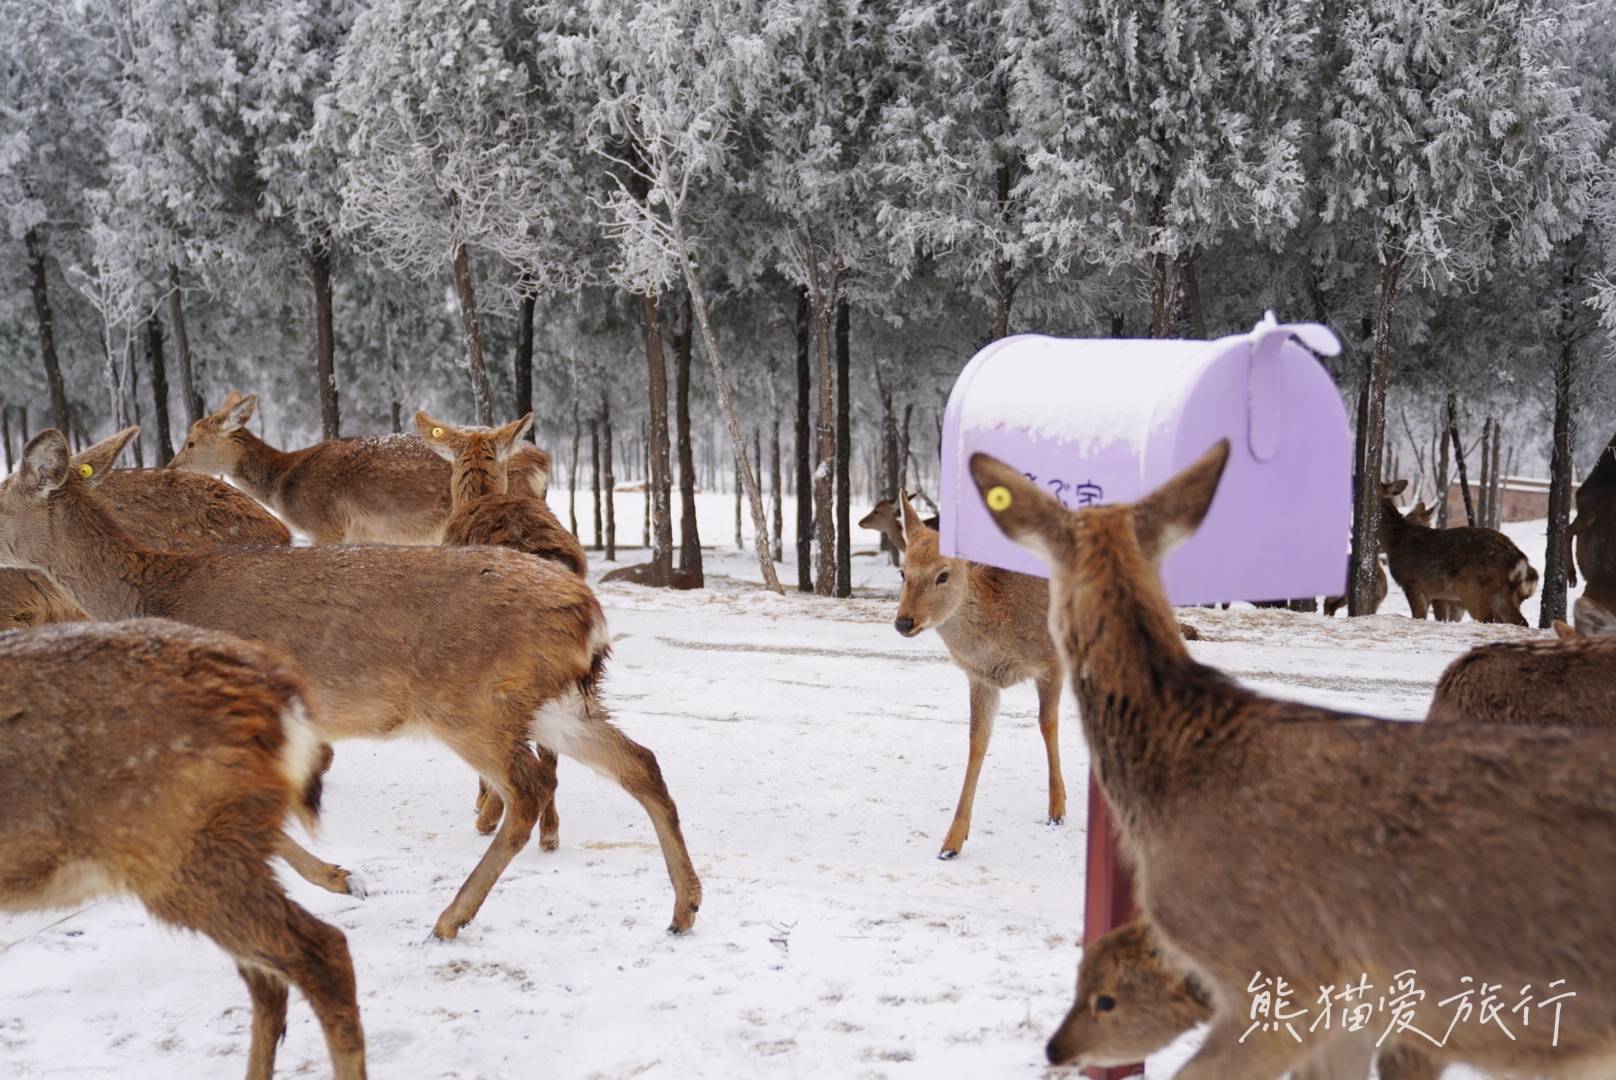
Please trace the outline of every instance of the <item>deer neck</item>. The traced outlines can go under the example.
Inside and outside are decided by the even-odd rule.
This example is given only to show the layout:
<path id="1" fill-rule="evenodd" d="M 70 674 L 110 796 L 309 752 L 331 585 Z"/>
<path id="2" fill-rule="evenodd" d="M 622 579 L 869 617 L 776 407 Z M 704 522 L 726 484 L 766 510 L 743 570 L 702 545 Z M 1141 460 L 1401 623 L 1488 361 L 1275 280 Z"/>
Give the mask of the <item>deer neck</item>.
<path id="1" fill-rule="evenodd" d="M 163 614 L 153 608 L 150 585 L 161 575 L 162 565 L 175 557 L 140 547 L 91 494 L 71 489 L 60 496 L 50 512 L 44 543 L 22 554 L 47 572 L 91 618 L 106 620 Z"/>
<path id="2" fill-rule="evenodd" d="M 480 466 L 474 466 L 465 468 L 457 467 L 453 474 L 451 491 L 453 511 L 457 511 L 479 500 L 503 494 L 492 469 Z"/>
<path id="3" fill-rule="evenodd" d="M 234 433 L 232 437 L 240 452 L 236 463 L 230 474 L 249 494 L 262 503 L 279 508 L 278 493 L 281 480 L 298 457 L 299 453 L 280 451 L 244 428 Z"/>

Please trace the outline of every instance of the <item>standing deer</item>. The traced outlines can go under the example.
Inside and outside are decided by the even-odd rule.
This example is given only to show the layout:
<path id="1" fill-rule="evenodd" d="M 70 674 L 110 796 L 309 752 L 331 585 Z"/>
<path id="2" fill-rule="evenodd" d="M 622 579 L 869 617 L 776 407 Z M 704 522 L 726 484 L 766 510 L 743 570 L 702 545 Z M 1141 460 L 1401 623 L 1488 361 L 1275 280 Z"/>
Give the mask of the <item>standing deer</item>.
<path id="1" fill-rule="evenodd" d="M 905 553 L 906 547 L 899 507 L 892 499 L 881 499 L 858 523 L 859 527 L 881 533 L 900 556 Z M 939 528 L 939 517 L 934 515 L 923 520 L 923 525 L 935 531 Z"/>
<path id="2" fill-rule="evenodd" d="M 505 547 L 550 561 L 584 580 L 589 568 L 582 545 L 554 517 L 544 500 L 508 491 L 508 467 L 517 442 L 532 423 L 531 413 L 498 429 L 455 428 L 418 411 L 414 420 L 428 448 L 451 463 L 452 508 L 442 543 L 455 546 L 477 545 Z M 503 813 L 503 801 L 484 781 L 479 781 L 476 828 L 483 835 L 493 833 Z M 540 811 L 540 849 L 553 852 L 558 845 L 559 821 L 553 795 Z M 541 745 L 538 750 L 539 765 L 552 791 L 555 785 L 557 760 L 554 751 Z"/>
<path id="3" fill-rule="evenodd" d="M 1590 633 L 1616 633 L 1616 436 L 1613 436 L 1575 495 L 1577 517 L 1568 526 L 1566 560 L 1568 585 L 1576 585 L 1579 563 L 1588 586 L 1574 609 L 1577 628 Z"/>
<path id="4" fill-rule="evenodd" d="M 1429 601 L 1450 601 L 1462 606 L 1477 622 L 1505 622 L 1526 626 L 1519 604 L 1534 594 L 1539 576 L 1526 557 L 1507 537 L 1493 529 L 1470 527 L 1441 530 L 1415 525 L 1398 511 L 1391 499 L 1406 487 L 1406 480 L 1382 485 L 1381 543 L 1387 553 L 1391 575 L 1406 594 L 1413 619 L 1425 620 Z"/>
<path id="5" fill-rule="evenodd" d="M 273 448 L 246 428 L 257 406 L 257 396 L 232 393 L 218 411 L 195 422 L 167 468 L 227 476 L 299 531 L 321 544 L 346 543 L 438 544 L 450 512 L 450 468 L 417 437 L 398 435 L 330 440 L 296 451 L 284 452 Z M 535 447 L 526 446 L 515 455 L 515 463 L 537 497 L 543 498 L 548 482 L 549 456 Z"/>
<path id="6" fill-rule="evenodd" d="M 57 623 L 89 620 L 89 616 L 69 597 L 56 587 L 46 575 L 30 570 L 0 567 L 0 630 L 24 629 Z"/>
<path id="7" fill-rule="evenodd" d="M 1050 625 L 1071 676 L 1099 785 L 1113 813 L 1143 912 L 1159 935 L 1167 961 L 1205 987 L 1213 1010 L 1212 1029 L 1178 1080 L 1273 1080 L 1315 1053 L 1357 1060 L 1365 1076 L 1380 1028 L 1311 1034 L 1309 1043 L 1272 1029 L 1248 1037 L 1258 980 L 1284 978 L 1305 1008 L 1315 989 L 1368 982 L 1390 996 L 1410 982 L 1430 995 L 1426 1008 L 1411 1003 L 1404 1019 L 1445 1042 L 1443 1057 L 1489 1071 L 1591 1078 L 1616 1074 L 1616 930 L 1609 917 L 1609 897 L 1616 886 L 1616 806 L 1609 794 L 1616 744 L 1603 733 L 1490 725 L 1411 724 L 1360 717 L 1262 696 L 1190 658 L 1176 632 L 1159 577 L 1160 560 L 1196 530 L 1211 505 L 1230 450 L 1227 440 L 1140 501 L 1068 511 L 1011 467 L 977 453 L 971 474 L 999 528 L 1051 564 Z M 1537 1014 L 1529 1025 L 1449 1024 L 1433 1003 L 1478 980 L 1533 999 Z"/>
<path id="8" fill-rule="evenodd" d="M 1061 662 L 1047 631 L 1048 587 L 1043 579 L 941 555 L 938 532 L 924 524 L 905 495 L 901 495 L 905 546 L 903 577 L 895 627 L 904 637 L 914 637 L 928 629 L 936 629 L 956 664 L 968 676 L 970 709 L 970 748 L 965 778 L 957 808 L 938 857 L 946 860 L 956 858 L 968 837 L 978 778 L 992 732 L 1001 690 L 1034 679 L 1039 703 L 1039 726 L 1045 745 L 1048 768 L 1048 823 L 1056 826 L 1064 820 L 1066 800 L 1059 759 L 1058 728 L 1062 673 Z"/>
<path id="9" fill-rule="evenodd" d="M 158 921 L 208 936 L 233 958 L 254 1002 L 247 1080 L 269 1080 L 285 1025 L 289 984 L 305 995 L 320 1021 L 337 1080 L 363 1080 L 366 1054 L 346 936 L 289 899 L 269 865 L 290 814 L 312 825 L 318 810 L 317 740 L 306 722 L 301 681 L 278 651 L 158 619 L 105 624 L 74 624 L 0 635 L 0 686 L 4 686 L 4 731 L 0 751 L 0 910 L 68 908 L 106 894 L 132 894 Z"/>
<path id="10" fill-rule="evenodd" d="M 611 725 L 596 688 L 610 640 L 599 603 L 578 577 L 541 560 L 498 548 L 349 547 L 256 547 L 187 553 L 152 550 L 130 540 L 95 493 L 93 482 L 73 483 L 65 438 L 50 428 L 26 445 L 20 468 L 0 488 L 0 559 L 47 572 L 93 617 L 107 619 L 155 614 L 281 646 L 305 672 L 316 730 L 327 740 L 429 733 L 451 748 L 500 794 L 508 811 L 488 850 L 434 926 L 437 938 L 453 938 L 470 921 L 510 860 L 524 847 L 551 791 L 530 746 L 532 741 L 574 758 L 621 784 L 645 808 L 657 833 L 676 897 L 671 929 L 679 933 L 692 926 L 702 893 L 654 755 Z"/>

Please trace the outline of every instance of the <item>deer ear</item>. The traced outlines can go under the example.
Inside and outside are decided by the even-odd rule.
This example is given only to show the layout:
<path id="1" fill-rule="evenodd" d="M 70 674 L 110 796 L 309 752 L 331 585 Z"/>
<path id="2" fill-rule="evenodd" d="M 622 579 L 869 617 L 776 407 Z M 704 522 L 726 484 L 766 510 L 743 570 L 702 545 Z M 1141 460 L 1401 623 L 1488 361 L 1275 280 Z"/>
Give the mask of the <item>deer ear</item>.
<path id="1" fill-rule="evenodd" d="M 1562 640 L 1573 640 L 1580 636 L 1579 631 L 1561 619 L 1555 619 L 1553 622 L 1553 628 L 1558 638 Z"/>
<path id="2" fill-rule="evenodd" d="M 972 477 L 994 521 L 1007 537 L 1043 558 L 1053 567 L 1069 558 L 1074 550 L 1071 527 L 1073 513 L 1010 466 L 986 454 L 972 454 L 969 465 Z"/>
<path id="3" fill-rule="evenodd" d="M 531 412 L 517 420 L 505 425 L 495 431 L 496 452 L 500 461 L 507 460 L 511 455 L 516 444 L 532 425 L 533 417 Z"/>
<path id="4" fill-rule="evenodd" d="M 1142 551 L 1151 561 L 1158 561 L 1195 532 L 1209 511 L 1230 454 L 1230 442 L 1223 438 L 1196 461 L 1149 494 L 1135 503 L 1132 511 L 1135 531 Z"/>
<path id="5" fill-rule="evenodd" d="M 99 485 L 129 442 L 141 429 L 137 426 L 131 426 L 87 448 L 71 458 L 70 465 L 84 483 L 90 486 Z"/>
<path id="6" fill-rule="evenodd" d="M 219 422 L 221 432 L 228 434 L 243 429 L 254 415 L 258 399 L 255 395 L 241 395 L 231 392 L 235 400 L 226 399 L 226 403 L 215 415 Z"/>
<path id="7" fill-rule="evenodd" d="M 1401 494 L 1408 487 L 1408 481 L 1405 479 L 1399 479 L 1386 486 L 1386 493 L 1390 496 L 1394 497 Z"/>
<path id="8" fill-rule="evenodd" d="M 67 440 L 61 432 L 52 427 L 37 434 L 24 449 L 18 475 L 21 484 L 38 498 L 44 499 L 65 485 L 71 473 L 71 462 Z"/>
<path id="9" fill-rule="evenodd" d="M 458 442 L 454 437 L 456 433 L 454 428 L 428 414 L 423 410 L 418 410 L 415 416 L 415 421 L 418 431 L 429 449 L 444 459 L 452 463 L 457 456 Z"/>

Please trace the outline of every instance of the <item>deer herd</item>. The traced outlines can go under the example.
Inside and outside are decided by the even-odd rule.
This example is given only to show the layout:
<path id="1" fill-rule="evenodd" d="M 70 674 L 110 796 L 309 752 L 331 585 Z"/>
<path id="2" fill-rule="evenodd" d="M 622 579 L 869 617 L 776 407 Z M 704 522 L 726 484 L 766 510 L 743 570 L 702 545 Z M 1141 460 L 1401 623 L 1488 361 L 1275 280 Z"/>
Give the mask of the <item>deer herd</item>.
<path id="1" fill-rule="evenodd" d="M 418 412 L 418 435 L 334 440 L 284 453 L 249 431 L 257 398 L 234 393 L 196 423 L 167 469 L 114 469 L 133 427 L 75 455 L 55 429 L 33 437 L 0 493 L 0 910 L 69 907 L 110 892 L 135 896 L 157 920 L 211 937 L 235 962 L 253 1003 L 248 1080 L 270 1078 L 294 985 L 316 1013 L 337 1078 L 365 1076 L 365 1048 L 347 939 L 286 896 L 270 859 L 329 891 L 361 893 L 359 878 L 294 841 L 288 823 L 315 821 L 333 741 L 428 734 L 473 768 L 481 784 L 468 818 L 492 841 L 431 932 L 449 940 L 467 925 L 537 826 L 541 849 L 558 845 L 557 756 L 569 756 L 619 784 L 649 815 L 673 890 L 671 933 L 691 930 L 703 893 L 655 755 L 615 727 L 599 691 L 611 643 L 581 545 L 545 507 L 550 458 L 524 439 L 532 416 L 496 429 L 458 427 Z M 1501 1075 L 1616 1076 L 1616 922 L 1605 905 L 1616 883 L 1616 748 L 1606 731 L 1616 713 L 1616 440 L 1579 491 L 1567 555 L 1571 581 L 1580 567 L 1588 586 L 1558 638 L 1487 644 L 1453 661 L 1422 725 L 1354 716 L 1263 697 L 1191 658 L 1156 573 L 1163 556 L 1195 531 L 1214 500 L 1229 450 L 1225 442 L 1139 502 L 1068 511 L 1007 466 L 978 454 L 969 468 L 997 526 L 1050 564 L 1049 581 L 944 556 L 936 529 L 902 496 L 867 515 L 903 556 L 895 629 L 908 638 L 934 629 L 969 682 L 969 755 L 962 791 L 938 857 L 957 858 L 969 836 L 975 791 L 1003 689 L 1032 681 L 1048 760 L 1048 822 L 1067 814 L 1058 738 L 1060 698 L 1068 685 L 1135 884 L 1140 918 L 1086 948 L 1074 1005 L 1046 1049 L 1052 1063 L 1103 1066 L 1136 1060 L 1202 1023 L 1208 1038 L 1179 1075 L 1197 1080 L 1435 1076 L 1452 1061 Z M 1564 1026 L 1460 1027 L 1442 1046 L 1343 1028 L 1304 1041 L 1244 1038 L 1253 972 L 1281 973 L 1297 986 L 1336 985 L 1364 974 L 1385 984 L 1408 968 L 1445 987 L 1475 977 L 1514 987 L 1572 985 L 1577 995 Z M 1413 616 L 1518 623 L 1538 575 L 1503 534 L 1481 529 L 1431 530 L 1424 507 L 1397 511 L 1401 483 L 1384 486 L 1382 550 Z"/>

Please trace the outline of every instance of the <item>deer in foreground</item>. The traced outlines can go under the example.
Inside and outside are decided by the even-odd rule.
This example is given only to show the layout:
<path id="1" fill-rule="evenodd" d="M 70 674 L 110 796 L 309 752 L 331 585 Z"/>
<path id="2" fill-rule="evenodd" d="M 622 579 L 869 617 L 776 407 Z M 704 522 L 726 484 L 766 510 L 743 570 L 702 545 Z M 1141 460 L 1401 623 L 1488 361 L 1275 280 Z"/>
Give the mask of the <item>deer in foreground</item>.
<path id="1" fill-rule="evenodd" d="M 1568 525 L 1566 543 L 1567 584 L 1576 585 L 1578 565 L 1587 581 L 1587 588 L 1574 609 L 1577 628 L 1593 633 L 1616 633 L 1616 436 L 1613 436 L 1575 494 L 1576 518 Z"/>
<path id="2" fill-rule="evenodd" d="M 1430 723 L 1479 722 L 1616 730 L 1616 636 L 1587 636 L 1556 620 L 1557 639 L 1489 643 L 1473 649 L 1453 661 L 1440 677 L 1427 717 Z"/>
<path id="3" fill-rule="evenodd" d="M 30 570 L 0 567 L 0 631 L 31 628 L 64 622 L 86 621 L 90 617 L 69 597 L 56 587 L 46 575 Z"/>
<path id="4" fill-rule="evenodd" d="M 0 634 L 0 685 L 5 687 L 5 734 L 0 747 L 0 910 L 70 908 L 102 895 L 131 894 L 160 922 L 208 936 L 233 958 L 254 1002 L 247 1080 L 269 1080 L 285 1025 L 289 984 L 304 994 L 320 1021 L 337 1080 L 363 1080 L 366 1054 L 346 936 L 290 900 L 269 865 L 290 815 L 312 825 L 318 810 L 317 740 L 306 722 L 303 691 L 296 673 L 277 651 L 160 619 L 104 624 L 77 624 Z"/>
<path id="5" fill-rule="evenodd" d="M 1439 530 L 1414 524 L 1398 511 L 1391 499 L 1408 485 L 1403 479 L 1382 486 L 1381 545 L 1386 550 L 1391 576 L 1405 592 L 1413 619 L 1424 620 L 1430 601 L 1449 601 L 1461 606 L 1478 622 L 1504 622 L 1526 626 L 1519 605 L 1535 592 L 1539 576 L 1526 557 L 1507 537 L 1493 529 L 1466 527 Z"/>
<path id="6" fill-rule="evenodd" d="M 1194 977 L 1170 967 L 1147 920 L 1137 918 L 1084 946 L 1074 1005 L 1045 1048 L 1050 1063 L 1084 1068 L 1117 1066 L 1144 1060 L 1193 1028 L 1212 1019 L 1212 1006 L 1206 991 Z M 1388 1045 L 1377 1052 L 1375 1062 L 1380 1080 L 1436 1080 L 1442 1069 L 1433 1059 L 1409 1045 Z M 1296 1080 L 1322 1080 L 1329 1075 L 1327 1062 L 1318 1069 L 1309 1064 L 1295 1073 Z"/>
<path id="7" fill-rule="evenodd" d="M 1314 1035 L 1303 1045 L 1272 1029 L 1241 1042 L 1252 1016 L 1254 976 L 1283 977 L 1306 1002 L 1317 988 L 1368 982 L 1391 993 L 1411 969 L 1432 1003 L 1482 979 L 1545 1002 L 1563 989 L 1578 996 L 1540 1007 L 1530 1026 L 1453 1025 L 1442 1055 L 1484 1070 L 1588 1078 L 1616 1074 L 1616 930 L 1609 917 L 1609 898 L 1616 885 L 1616 805 L 1609 796 L 1616 744 L 1601 732 L 1491 725 L 1410 724 L 1355 716 L 1264 697 L 1190 658 L 1175 629 L 1159 576 L 1160 560 L 1198 527 L 1213 501 L 1230 450 L 1227 439 L 1139 502 L 1068 511 L 1011 467 L 977 453 L 970 473 L 1001 530 L 1051 564 L 1049 626 L 1071 676 L 1098 781 L 1114 816 L 1142 910 L 1160 937 L 1167 961 L 1205 987 L 1214 1012 L 1210 1033 L 1178 1080 L 1272 1080 L 1316 1053 L 1359 1056 L 1364 1076 L 1380 1029 Z M 1415 1006 L 1407 1020 L 1436 1039 L 1446 1033 L 1447 1013 Z"/>
<path id="8" fill-rule="evenodd" d="M 509 493 L 508 468 L 518 441 L 532 423 L 532 414 L 497 429 L 452 427 L 419 410 L 414 420 L 428 448 L 451 463 L 452 508 L 442 543 L 454 546 L 480 545 L 505 547 L 550 561 L 584 580 L 588 570 L 587 556 L 578 540 L 562 526 L 542 499 Z M 477 803 L 477 832 L 486 835 L 494 831 L 503 813 L 503 801 L 484 781 L 480 781 Z M 553 796 L 540 812 L 540 849 L 552 852 L 558 845 L 559 821 Z M 541 745 L 538 749 L 539 764 L 552 790 L 555 786 L 557 759 L 554 751 Z"/>
<path id="9" fill-rule="evenodd" d="M 390 435 L 328 440 L 300 450 L 281 452 L 251 433 L 246 426 L 256 410 L 257 398 L 232 392 L 219 410 L 194 422 L 168 468 L 229 477 L 250 495 L 276 512 L 283 520 L 318 543 L 438 544 L 450 512 L 450 469 L 418 436 Z M 533 446 L 525 446 L 514 455 L 514 465 L 536 497 L 543 499 L 548 482 L 549 455 Z"/>
<path id="10" fill-rule="evenodd" d="M 530 746 L 533 741 L 578 760 L 622 785 L 644 807 L 655 829 L 676 895 L 671 929 L 679 933 L 691 927 L 702 894 L 655 756 L 612 725 L 596 690 L 610 641 L 599 602 L 576 575 L 520 553 L 497 548 L 351 547 L 226 548 L 200 553 L 157 551 L 131 541 L 88 483 L 72 483 L 66 440 L 50 428 L 27 444 L 20 467 L 0 488 L 0 559 L 49 573 L 93 618 L 111 619 L 154 614 L 280 646 L 304 671 L 315 728 L 324 740 L 431 733 L 464 760 L 505 800 L 504 821 L 485 854 L 433 928 L 437 938 L 450 939 L 471 920 L 509 861 L 524 847 L 551 791 Z"/>
<path id="11" fill-rule="evenodd" d="M 286 527 L 254 499 L 212 476 L 161 469 L 112 469 L 117 457 L 141 429 L 137 426 L 124 429 L 74 455 L 71 468 L 82 478 L 96 478 L 100 495 L 132 537 L 151 546 L 197 550 L 226 545 L 289 544 L 292 536 Z"/>
<path id="12" fill-rule="evenodd" d="M 1066 800 L 1059 759 L 1058 728 L 1063 669 L 1047 628 L 1048 586 L 1043 579 L 941 555 L 938 532 L 924 524 L 905 493 L 901 497 L 904 539 L 903 582 L 894 626 L 901 635 L 912 638 L 931 628 L 938 632 L 954 661 L 968 677 L 970 710 L 970 744 L 966 773 L 957 809 L 937 857 L 955 859 L 968 837 L 978 778 L 997 714 L 1001 690 L 1032 679 L 1037 687 L 1040 730 L 1044 741 L 1048 767 L 1048 824 L 1059 825 L 1064 820 Z"/>

